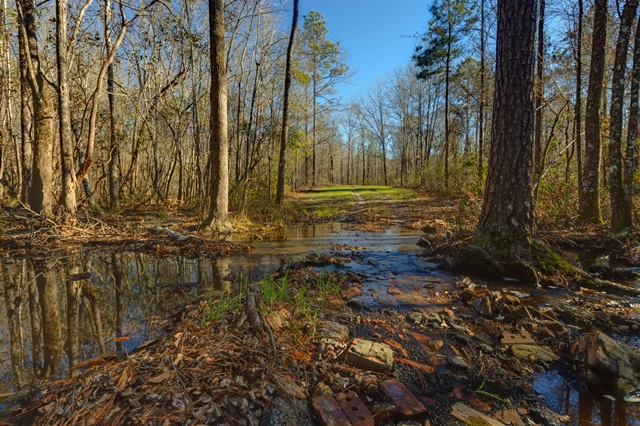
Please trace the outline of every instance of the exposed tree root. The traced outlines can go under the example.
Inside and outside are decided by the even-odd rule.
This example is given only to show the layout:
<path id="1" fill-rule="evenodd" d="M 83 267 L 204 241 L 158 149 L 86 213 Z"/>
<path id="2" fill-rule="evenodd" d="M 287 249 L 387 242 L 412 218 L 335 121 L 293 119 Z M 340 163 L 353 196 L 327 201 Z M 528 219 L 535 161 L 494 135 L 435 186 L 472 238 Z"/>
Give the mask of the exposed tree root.
<path id="1" fill-rule="evenodd" d="M 599 278 L 586 271 L 574 260 L 567 260 L 561 252 L 553 250 L 546 244 L 539 240 L 534 240 L 530 247 L 530 254 L 527 258 L 503 260 L 494 257 L 484 249 L 467 240 L 449 244 L 441 245 L 434 250 L 433 254 L 442 258 L 450 269 L 494 278 L 508 276 L 527 282 L 536 283 L 540 281 L 552 285 L 564 285 L 570 288 L 582 287 L 610 293 L 635 296 L 640 296 L 640 289 L 611 281 Z"/>

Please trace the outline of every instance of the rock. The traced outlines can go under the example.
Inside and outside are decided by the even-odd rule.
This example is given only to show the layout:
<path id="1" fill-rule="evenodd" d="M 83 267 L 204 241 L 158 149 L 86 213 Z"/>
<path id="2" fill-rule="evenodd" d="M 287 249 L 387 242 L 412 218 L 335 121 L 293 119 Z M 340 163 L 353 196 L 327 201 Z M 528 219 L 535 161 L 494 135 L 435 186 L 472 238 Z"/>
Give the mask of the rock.
<path id="1" fill-rule="evenodd" d="M 640 385 L 640 356 L 628 346 L 617 341 L 603 333 L 593 333 L 572 346 L 572 354 L 579 364 L 585 380 L 598 386 L 606 388 L 611 388 L 619 395 L 623 396 Z"/>
<path id="2" fill-rule="evenodd" d="M 351 391 L 344 393 L 340 393 L 335 396 L 335 399 L 338 403 L 347 417 L 354 425 L 365 426 L 374 426 L 375 422 L 369 410 L 355 392 Z"/>
<path id="3" fill-rule="evenodd" d="M 605 312 L 601 311 L 596 311 L 592 313 L 595 317 L 601 321 L 605 322 L 609 322 L 611 319 L 610 315 Z"/>
<path id="4" fill-rule="evenodd" d="M 431 313 L 424 315 L 424 320 L 430 327 L 434 328 L 438 328 L 440 327 L 442 323 L 442 319 L 441 318 L 438 314 L 434 313 Z"/>
<path id="5" fill-rule="evenodd" d="M 518 359 L 533 362 L 537 362 L 552 363 L 558 360 L 559 358 L 556 354 L 546 349 L 536 345 L 530 345 L 518 344 L 512 346 L 511 349 L 514 356 Z"/>
<path id="6" fill-rule="evenodd" d="M 452 356 L 447 358 L 448 365 L 453 368 L 459 369 L 462 370 L 470 370 L 471 368 L 462 357 L 458 356 Z"/>
<path id="7" fill-rule="evenodd" d="M 402 420 L 413 420 L 425 417 L 427 413 L 426 407 L 398 380 L 396 378 L 384 381 L 380 385 L 381 389 L 387 397 L 397 408 Z"/>
<path id="8" fill-rule="evenodd" d="M 351 308 L 357 311 L 358 311 L 362 310 L 363 306 L 363 305 L 359 300 L 355 298 L 352 298 L 348 300 L 346 304 Z"/>
<path id="9" fill-rule="evenodd" d="M 465 302 L 467 302 L 475 298 L 476 297 L 476 293 L 472 290 L 468 288 L 466 289 L 464 289 L 459 295 L 460 298 Z"/>
<path id="10" fill-rule="evenodd" d="M 496 413 L 496 418 L 502 421 L 508 425 L 517 426 L 525 426 L 525 424 L 518 413 L 516 409 L 510 409 L 508 410 L 500 411 Z"/>
<path id="11" fill-rule="evenodd" d="M 520 306 L 521 302 L 520 298 L 514 295 L 506 293 L 503 293 L 501 297 L 501 301 L 504 305 L 513 306 Z"/>
<path id="12" fill-rule="evenodd" d="M 407 315 L 407 321 L 416 324 L 421 324 L 424 319 L 422 312 L 416 311 L 410 311 Z"/>
<path id="13" fill-rule="evenodd" d="M 543 406 L 537 407 L 531 407 L 528 414 L 531 419 L 537 424 L 544 426 L 561 426 L 560 416 L 549 409 Z"/>
<path id="14" fill-rule="evenodd" d="M 488 345 L 484 343 L 480 343 L 479 346 L 480 350 L 485 353 L 488 354 L 490 354 L 494 352 L 494 349 Z"/>
<path id="15" fill-rule="evenodd" d="M 343 344 L 349 342 L 349 331 L 348 327 L 338 323 L 331 321 L 320 321 L 317 326 L 317 331 L 319 336 L 322 343 L 333 344 Z"/>
<path id="16" fill-rule="evenodd" d="M 476 299 L 473 303 L 474 308 L 478 311 L 479 314 L 485 317 L 491 317 L 493 313 L 491 303 L 487 297 L 483 297 L 483 298 Z"/>
<path id="17" fill-rule="evenodd" d="M 361 395 L 367 396 L 373 399 L 377 399 L 381 396 L 380 391 L 378 385 L 378 380 L 376 376 L 369 374 L 363 376 L 359 383 L 359 387 Z"/>
<path id="18" fill-rule="evenodd" d="M 350 365 L 360 369 L 385 373 L 390 373 L 393 369 L 393 354 L 392 350 L 388 345 L 384 344 L 356 338 L 347 351 L 346 360 Z"/>
<path id="19" fill-rule="evenodd" d="M 461 421 L 468 425 L 473 424 L 479 424 L 491 426 L 504 426 L 503 423 L 495 419 L 475 410 L 468 407 L 458 402 L 453 405 L 451 415 Z M 473 419 L 479 419 L 479 422 L 473 423 L 472 422 Z"/>
<path id="20" fill-rule="evenodd" d="M 374 403 L 371 410 L 375 419 L 377 425 L 386 423 L 398 417 L 399 413 L 397 407 L 391 403 L 386 401 L 383 401 Z"/>
<path id="21" fill-rule="evenodd" d="M 330 386 L 322 382 L 318 384 L 316 388 L 315 395 L 320 396 L 330 396 L 334 393 Z"/>
<path id="22" fill-rule="evenodd" d="M 315 424 L 312 418 L 311 412 L 309 410 L 307 401 L 293 400 L 286 400 L 280 397 L 276 397 L 260 422 L 260 426 L 281 426 L 285 425 L 308 426 L 312 426 Z"/>
<path id="23" fill-rule="evenodd" d="M 321 426 L 352 426 L 352 424 L 346 416 L 338 402 L 333 397 L 327 396 L 312 397 L 311 404 L 311 409 L 316 418 Z"/>

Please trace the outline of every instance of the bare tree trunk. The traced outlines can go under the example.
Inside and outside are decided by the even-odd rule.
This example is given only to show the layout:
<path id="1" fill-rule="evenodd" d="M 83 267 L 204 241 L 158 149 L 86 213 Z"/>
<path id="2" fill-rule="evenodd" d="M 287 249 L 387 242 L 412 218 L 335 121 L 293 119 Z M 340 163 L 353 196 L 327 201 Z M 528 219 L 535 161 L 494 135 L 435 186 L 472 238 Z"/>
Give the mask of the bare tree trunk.
<path id="1" fill-rule="evenodd" d="M 32 115 L 29 106 L 29 95 L 30 91 L 28 79 L 28 73 L 26 43 L 26 37 L 19 36 L 19 43 L 20 86 L 20 107 L 21 149 L 20 158 L 22 166 L 22 180 L 20 183 L 20 200 L 24 203 L 28 203 L 28 195 L 32 177 L 31 173 L 32 163 Z"/>
<path id="2" fill-rule="evenodd" d="M 580 193 L 582 187 L 580 183 L 582 180 L 582 110 L 582 45 L 583 9 L 583 0 L 578 0 L 578 16 L 576 40 L 576 95 L 574 115 L 575 123 L 575 145 L 578 173 L 578 189 Z"/>
<path id="3" fill-rule="evenodd" d="M 203 222 L 203 226 L 211 228 L 219 232 L 232 231 L 233 229 L 229 220 L 228 209 L 228 168 L 227 92 L 224 29 L 224 0 L 209 0 L 210 48 L 211 72 L 211 131 L 210 148 L 211 174 L 209 200 L 209 213 L 207 219 Z"/>
<path id="4" fill-rule="evenodd" d="M 594 223 L 601 223 L 600 194 L 601 139 L 601 105 L 605 67 L 605 51 L 607 28 L 607 0 L 595 0 L 594 25 L 592 37 L 592 47 L 585 120 L 585 157 L 581 184 L 580 199 L 580 219 L 585 222 Z"/>
<path id="5" fill-rule="evenodd" d="M 61 203 L 65 214 L 74 215 L 77 207 L 75 189 L 76 183 L 72 152 L 72 137 L 70 107 L 68 80 L 68 62 L 67 23 L 67 13 L 68 7 L 67 0 L 56 0 L 56 33 L 57 41 L 56 45 L 57 57 L 58 79 L 58 100 L 59 138 L 61 158 L 62 178 L 62 186 Z"/>
<path id="6" fill-rule="evenodd" d="M 58 374 L 62 358 L 62 337 L 60 311 L 58 299 L 58 290 L 54 272 L 46 266 L 42 264 L 36 264 L 34 270 L 36 277 L 36 284 L 39 292 L 42 317 L 43 352 L 44 358 L 42 376 L 47 377 L 53 375 Z"/>
<path id="7" fill-rule="evenodd" d="M 50 90 L 44 76 L 40 61 L 37 43 L 35 19 L 35 6 L 33 0 L 19 0 L 19 34 L 28 49 L 29 54 L 24 62 L 27 69 L 27 79 L 31 92 L 33 103 L 34 139 L 31 188 L 29 190 L 28 199 L 31 210 L 46 216 L 51 216 L 53 212 L 52 192 L 53 178 L 52 158 L 53 140 L 53 120 L 54 112 L 53 103 L 50 96 Z"/>
<path id="8" fill-rule="evenodd" d="M 632 226 L 631 204 L 624 191 L 622 177 L 622 164 L 621 143 L 623 119 L 624 89 L 627 57 L 631 31 L 639 0 L 628 0 L 623 9 L 616 49 L 614 64 L 610 113 L 609 172 L 609 182 L 611 217 L 611 232 L 619 232 Z"/>
<path id="9" fill-rule="evenodd" d="M 278 173 L 276 195 L 276 205 L 282 205 L 284 200 L 286 165 L 286 151 L 288 143 L 289 119 L 289 95 L 292 77 L 291 76 L 291 69 L 292 55 L 296 29 L 297 28 L 299 0 L 294 0 L 294 5 L 291 30 L 287 49 L 287 53 L 285 69 L 285 79 L 283 99 L 283 116 L 280 143 L 280 152 L 278 168 Z"/>
<path id="10" fill-rule="evenodd" d="M 511 1 L 498 0 L 498 29 L 496 47 L 496 66 L 491 151 L 489 162 L 489 171 L 481 215 L 474 238 L 476 243 L 497 255 L 509 258 L 519 258 L 523 255 L 535 230 L 535 217 L 532 190 L 534 118 L 534 78 L 536 14 L 536 0 Z M 510 77 L 517 74 L 517 80 Z"/>
<path id="11" fill-rule="evenodd" d="M 640 90 L 640 26 L 637 26 L 635 36 L 631 87 L 630 100 L 630 104 L 625 162 L 624 179 L 624 188 L 627 201 L 627 208 L 631 211 L 627 214 L 632 215 L 633 199 L 633 180 L 635 169 L 634 165 L 635 149 L 638 127 L 638 121 Z"/>
<path id="12" fill-rule="evenodd" d="M 116 125 L 115 112 L 117 107 L 115 94 L 114 79 L 114 65 L 112 61 L 108 66 L 107 71 L 107 87 L 109 107 L 109 124 L 110 146 L 110 155 L 108 171 L 109 175 L 110 210 L 114 211 L 120 210 L 120 149 Z M 107 54 L 111 51 L 112 45 L 110 28 L 112 20 L 111 0 L 105 0 L 105 41 Z"/>
<path id="13" fill-rule="evenodd" d="M 481 0 L 481 20 L 480 43 L 480 54 L 481 58 L 480 63 L 480 96 L 478 132 L 479 132 L 478 143 L 478 155 L 479 159 L 478 168 L 478 176 L 480 180 L 483 175 L 484 145 L 484 132 L 485 128 L 484 121 L 485 97 L 485 75 L 486 71 L 485 44 L 485 0 Z"/>

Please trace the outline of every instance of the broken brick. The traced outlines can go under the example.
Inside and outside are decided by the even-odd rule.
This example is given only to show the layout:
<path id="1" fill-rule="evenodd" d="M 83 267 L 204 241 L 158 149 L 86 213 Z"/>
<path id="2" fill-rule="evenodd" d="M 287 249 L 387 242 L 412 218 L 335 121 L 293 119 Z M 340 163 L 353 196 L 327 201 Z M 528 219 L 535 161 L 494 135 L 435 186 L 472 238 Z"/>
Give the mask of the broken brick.
<path id="1" fill-rule="evenodd" d="M 375 422 L 371 414 L 371 413 L 354 391 L 350 391 L 346 393 L 340 393 L 335 396 L 335 399 L 338 403 L 348 418 L 354 425 L 361 426 L 374 426 Z"/>
<path id="2" fill-rule="evenodd" d="M 391 379 L 382 382 L 380 386 L 385 394 L 398 409 L 401 418 L 406 420 L 417 419 L 426 416 L 427 412 L 426 408 L 398 379 Z"/>
<path id="3" fill-rule="evenodd" d="M 364 370 L 375 371 L 383 373 L 391 373 L 393 366 L 393 353 L 391 349 L 388 345 L 361 339 L 355 338 L 346 355 L 346 362 L 353 366 Z"/>
<path id="4" fill-rule="evenodd" d="M 321 426 L 352 426 L 352 423 L 348 419 L 338 403 L 332 396 L 321 396 L 319 397 L 314 397 L 311 402 L 311 408 L 318 422 Z"/>

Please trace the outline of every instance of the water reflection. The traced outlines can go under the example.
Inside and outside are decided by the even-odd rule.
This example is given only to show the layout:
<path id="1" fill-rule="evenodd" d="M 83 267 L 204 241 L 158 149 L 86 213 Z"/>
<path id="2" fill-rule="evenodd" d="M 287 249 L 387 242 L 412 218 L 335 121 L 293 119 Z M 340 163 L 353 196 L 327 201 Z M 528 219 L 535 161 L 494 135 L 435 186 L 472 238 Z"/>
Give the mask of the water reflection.
<path id="1" fill-rule="evenodd" d="M 569 424 L 579 426 L 594 426 L 599 425 L 622 426 L 640 426 L 640 404 L 627 404 L 620 397 L 613 400 L 600 393 L 590 391 L 583 386 L 578 377 L 573 377 L 574 373 L 561 371 L 557 369 L 551 369 L 547 373 L 538 375 L 532 378 L 534 389 L 545 397 L 544 401 L 553 410 L 562 415 L 568 415 L 571 420 Z"/>
<path id="2" fill-rule="evenodd" d="M 187 259 L 183 258 L 159 259 L 136 253 L 105 253 L 86 256 L 80 255 L 62 258 L 4 260 L 1 264 L 4 304 L 0 304 L 0 393 L 16 389 L 36 378 L 62 374 L 74 374 L 73 365 L 105 352 L 130 350 L 156 335 L 164 318 L 178 309 L 183 305 L 207 294 L 210 288 L 219 287 L 231 271 L 231 259 Z"/>

